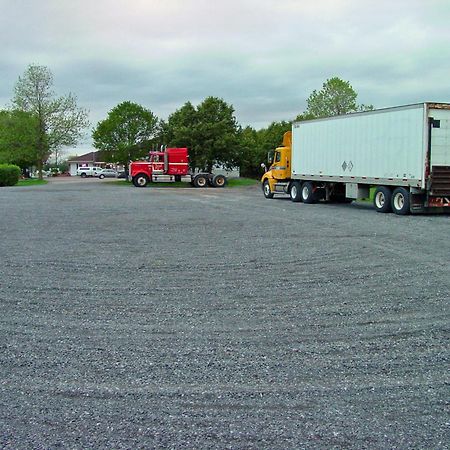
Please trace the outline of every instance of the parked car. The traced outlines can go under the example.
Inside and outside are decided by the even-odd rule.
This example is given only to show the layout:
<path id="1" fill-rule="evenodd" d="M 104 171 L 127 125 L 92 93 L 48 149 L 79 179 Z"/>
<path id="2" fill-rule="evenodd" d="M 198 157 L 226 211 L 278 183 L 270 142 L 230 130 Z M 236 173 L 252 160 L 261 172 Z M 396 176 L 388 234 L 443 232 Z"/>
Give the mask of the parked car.
<path id="1" fill-rule="evenodd" d="M 118 175 L 117 171 L 116 171 L 113 169 L 103 169 L 102 171 L 98 173 L 98 177 L 101 179 L 106 178 L 116 178 Z"/>
<path id="2" fill-rule="evenodd" d="M 81 178 L 98 176 L 98 175 L 103 169 L 104 168 L 93 166 L 95 167 L 79 167 L 77 171 L 77 175 L 83 177 Z"/>

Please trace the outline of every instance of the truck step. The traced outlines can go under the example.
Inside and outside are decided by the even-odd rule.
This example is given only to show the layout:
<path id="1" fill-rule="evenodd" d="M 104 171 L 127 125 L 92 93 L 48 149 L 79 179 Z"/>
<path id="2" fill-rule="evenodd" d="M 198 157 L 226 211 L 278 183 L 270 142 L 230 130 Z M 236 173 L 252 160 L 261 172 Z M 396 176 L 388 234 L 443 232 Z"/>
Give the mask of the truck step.
<path id="1" fill-rule="evenodd" d="M 289 183 L 281 182 L 280 183 L 276 183 L 274 186 L 274 192 L 279 193 L 286 193 L 287 195 L 287 191 Z"/>

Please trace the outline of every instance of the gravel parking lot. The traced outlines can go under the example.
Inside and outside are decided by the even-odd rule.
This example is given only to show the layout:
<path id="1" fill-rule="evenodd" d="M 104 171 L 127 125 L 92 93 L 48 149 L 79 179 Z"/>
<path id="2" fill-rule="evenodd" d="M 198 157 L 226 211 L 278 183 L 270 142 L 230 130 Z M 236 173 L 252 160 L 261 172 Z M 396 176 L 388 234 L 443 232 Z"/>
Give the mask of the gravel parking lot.
<path id="1" fill-rule="evenodd" d="M 450 215 L 402 217 L 378 214 L 368 205 L 297 205 L 284 198 L 265 200 L 259 188 L 217 189 L 132 188 L 97 180 L 74 180 L 27 188 L 0 188 L 0 308 L 0 448 L 129 448 L 194 449 L 410 448 L 449 449 L 449 369 Z"/>

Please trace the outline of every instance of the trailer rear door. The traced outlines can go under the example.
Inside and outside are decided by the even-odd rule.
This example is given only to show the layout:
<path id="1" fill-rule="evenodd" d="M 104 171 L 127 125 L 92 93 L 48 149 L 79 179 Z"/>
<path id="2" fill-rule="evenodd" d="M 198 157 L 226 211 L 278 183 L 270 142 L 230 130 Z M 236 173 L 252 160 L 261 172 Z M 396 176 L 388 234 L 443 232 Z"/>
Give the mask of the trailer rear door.
<path id="1" fill-rule="evenodd" d="M 438 109 L 430 108 L 428 112 L 428 117 L 433 119 L 433 126 L 431 130 L 431 166 L 450 166 L 450 109 Z"/>

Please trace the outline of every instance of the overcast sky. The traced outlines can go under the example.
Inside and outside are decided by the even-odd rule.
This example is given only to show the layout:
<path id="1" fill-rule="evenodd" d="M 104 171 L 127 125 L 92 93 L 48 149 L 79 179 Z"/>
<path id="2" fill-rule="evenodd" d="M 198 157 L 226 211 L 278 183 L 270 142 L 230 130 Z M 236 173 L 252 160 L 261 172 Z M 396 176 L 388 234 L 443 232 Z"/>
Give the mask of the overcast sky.
<path id="1" fill-rule="evenodd" d="M 234 106 L 239 124 L 261 128 L 273 121 L 290 120 L 306 108 L 306 100 L 313 90 L 321 88 L 326 79 L 337 76 L 349 82 L 357 92 L 359 103 L 373 104 L 376 108 L 427 101 L 450 102 L 450 0 L 171 0 L 0 0 L 0 107 L 7 106 L 17 79 L 31 63 L 47 66 L 53 73 L 55 91 L 59 94 L 73 93 L 77 96 L 79 105 L 89 109 L 92 126 L 106 117 L 108 111 L 122 101 L 129 100 L 145 106 L 164 119 L 187 101 L 196 105 L 209 95 L 218 96 Z M 83 153 L 91 149 L 88 131 L 86 140 L 73 153 Z"/>

